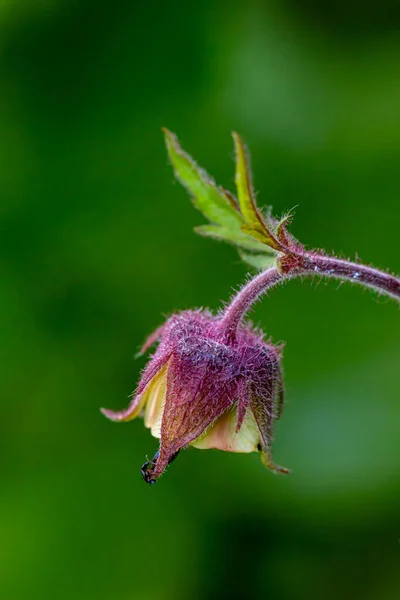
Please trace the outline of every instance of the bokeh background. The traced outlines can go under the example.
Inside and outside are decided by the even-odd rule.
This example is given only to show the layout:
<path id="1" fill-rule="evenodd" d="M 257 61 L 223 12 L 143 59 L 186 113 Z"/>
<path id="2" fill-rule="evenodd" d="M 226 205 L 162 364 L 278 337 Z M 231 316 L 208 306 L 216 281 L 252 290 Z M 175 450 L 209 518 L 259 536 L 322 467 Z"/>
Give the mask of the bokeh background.
<path id="1" fill-rule="evenodd" d="M 123 408 L 145 361 L 133 358 L 141 341 L 173 311 L 201 305 L 217 309 L 247 275 L 234 249 L 196 236 L 192 230 L 203 221 L 173 178 L 159 129 L 164 125 L 177 132 L 184 147 L 226 187 L 233 187 L 232 129 L 238 130 L 250 145 L 260 204 L 272 204 L 277 213 L 298 205 L 293 231 L 305 243 L 399 272 L 400 165 L 400 3 L 388 0 L 370 4 L 357 0 L 320 3 L 309 0 L 154 2 L 84 0 L 0 0 L 0 146 L 1 276 L 0 280 L 1 380 L 0 596 L 6 600 L 168 600 L 228 598 L 394 600 L 400 596 L 400 483 L 399 310 L 397 304 L 347 285 L 292 282 L 260 303 L 252 316 L 278 341 L 285 340 L 287 407 L 278 428 L 274 451 L 277 462 L 293 469 L 290 477 L 275 477 L 263 469 L 257 455 L 239 455 L 191 449 L 183 453 L 154 488 L 144 485 L 139 468 L 157 446 L 140 420 L 119 427 L 103 419 L 98 407 Z"/>

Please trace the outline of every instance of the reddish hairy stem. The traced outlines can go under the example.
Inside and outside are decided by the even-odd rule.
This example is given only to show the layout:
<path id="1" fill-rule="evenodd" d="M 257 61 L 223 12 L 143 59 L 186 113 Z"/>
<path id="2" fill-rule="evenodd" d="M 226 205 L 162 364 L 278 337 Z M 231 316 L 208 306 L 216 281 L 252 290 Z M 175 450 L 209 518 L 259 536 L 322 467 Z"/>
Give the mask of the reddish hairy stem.
<path id="1" fill-rule="evenodd" d="M 311 255 L 307 255 L 306 260 L 306 267 L 301 271 L 305 274 L 318 274 L 322 276 L 330 277 L 347 280 L 374 289 L 381 294 L 386 294 L 399 301 L 400 299 L 400 280 L 394 276 L 373 268 L 359 264 L 326 256 Z"/>
<path id="2" fill-rule="evenodd" d="M 236 294 L 231 302 L 227 307 L 219 324 L 219 329 L 224 332 L 227 341 L 234 341 L 237 329 L 242 319 L 257 299 L 270 288 L 290 277 L 289 275 L 282 275 L 277 268 L 274 267 L 262 272 L 251 280 Z"/>
<path id="3" fill-rule="evenodd" d="M 379 293 L 388 295 L 400 302 L 400 280 L 393 276 L 370 267 L 335 258 L 310 254 L 306 254 L 298 258 L 296 266 L 282 274 L 274 267 L 262 272 L 251 280 L 239 291 L 225 310 L 219 326 L 224 333 L 227 342 L 235 340 L 237 329 L 242 319 L 257 299 L 264 293 L 274 286 L 288 279 L 306 275 L 316 275 L 350 281 L 365 287 L 370 287 Z"/>

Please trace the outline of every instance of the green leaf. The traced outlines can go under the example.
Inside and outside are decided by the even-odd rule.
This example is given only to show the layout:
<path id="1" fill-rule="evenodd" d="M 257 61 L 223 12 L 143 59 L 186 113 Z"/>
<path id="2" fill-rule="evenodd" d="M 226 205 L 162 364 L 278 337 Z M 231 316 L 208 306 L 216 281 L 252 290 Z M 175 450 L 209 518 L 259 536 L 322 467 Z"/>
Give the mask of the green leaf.
<path id="1" fill-rule="evenodd" d="M 257 208 L 255 201 L 249 161 L 247 150 L 241 137 L 235 132 L 232 133 L 235 148 L 236 162 L 235 183 L 237 190 L 240 209 L 246 223 L 251 224 L 259 224 L 261 220 Z"/>
<path id="2" fill-rule="evenodd" d="M 240 213 L 234 209 L 222 190 L 218 188 L 213 179 L 202 169 L 193 160 L 181 147 L 175 134 L 165 129 L 164 130 L 166 144 L 168 152 L 174 171 L 176 177 L 186 189 L 192 197 L 194 204 L 212 223 L 221 225 L 229 223 L 232 226 L 240 227 L 242 220 Z"/>
<path id="3" fill-rule="evenodd" d="M 250 163 L 247 149 L 239 134 L 233 132 L 233 136 L 236 158 L 236 163 L 235 182 L 237 190 L 240 210 L 246 223 L 242 227 L 242 231 L 254 237 L 268 246 L 276 250 L 281 250 L 281 245 L 267 225 L 263 217 L 256 204 L 252 181 Z"/>
<path id="4" fill-rule="evenodd" d="M 239 254 L 242 260 L 257 270 L 262 271 L 272 267 L 276 267 L 277 263 L 277 257 L 275 253 L 266 254 L 266 253 L 259 254 L 240 251 L 239 250 Z"/>
<path id="5" fill-rule="evenodd" d="M 237 245 L 247 250 L 267 253 L 271 250 L 262 243 L 260 242 L 247 235 L 240 230 L 236 231 L 229 230 L 228 228 L 221 226 L 211 225 L 202 225 L 195 228 L 195 232 L 205 237 L 209 237 Z"/>
<path id="6" fill-rule="evenodd" d="M 271 250 L 265 246 L 264 237 L 260 236 L 255 240 L 253 233 L 248 234 L 242 228 L 245 224 L 245 220 L 240 211 L 237 200 L 231 193 L 216 185 L 213 179 L 202 169 L 193 160 L 181 147 L 175 134 L 163 128 L 168 153 L 173 166 L 175 175 L 191 196 L 195 205 L 212 224 L 197 227 L 196 232 L 202 235 L 225 241 L 239 246 L 244 249 L 267 253 Z"/>

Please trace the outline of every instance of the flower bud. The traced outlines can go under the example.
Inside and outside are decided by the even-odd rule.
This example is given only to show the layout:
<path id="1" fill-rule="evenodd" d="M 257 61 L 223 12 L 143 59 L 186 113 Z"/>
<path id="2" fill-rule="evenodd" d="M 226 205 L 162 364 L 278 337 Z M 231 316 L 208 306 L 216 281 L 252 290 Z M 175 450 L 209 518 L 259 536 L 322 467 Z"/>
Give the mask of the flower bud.
<path id="1" fill-rule="evenodd" d="M 200 449 L 214 448 L 231 452 L 247 453 L 259 450 L 266 466 L 276 472 L 289 472 L 273 464 L 270 450 L 273 423 L 280 415 L 283 404 L 282 376 L 280 365 L 280 348 L 265 341 L 263 335 L 248 325 L 241 325 L 234 340 L 227 341 L 225 333 L 220 327 L 221 319 L 203 310 L 183 312 L 173 316 L 147 340 L 144 350 L 157 341 L 158 346 L 145 369 L 128 408 L 119 412 L 102 409 L 105 416 L 114 421 L 128 421 L 142 414 L 146 428 L 150 428 L 153 436 L 160 439 L 160 446 L 156 456 L 142 467 L 143 478 L 153 484 L 181 449 L 191 445 Z"/>

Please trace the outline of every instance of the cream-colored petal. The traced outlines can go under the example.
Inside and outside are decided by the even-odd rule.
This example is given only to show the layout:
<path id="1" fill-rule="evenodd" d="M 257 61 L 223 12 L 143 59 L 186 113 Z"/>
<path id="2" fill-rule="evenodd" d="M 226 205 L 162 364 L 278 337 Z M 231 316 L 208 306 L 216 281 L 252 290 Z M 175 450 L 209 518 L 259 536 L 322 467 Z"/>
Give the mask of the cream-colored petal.
<path id="1" fill-rule="evenodd" d="M 147 399 L 147 388 L 146 388 L 142 394 L 133 398 L 127 408 L 119 411 L 115 411 L 110 409 L 100 408 L 101 412 L 109 419 L 116 422 L 128 422 L 136 418 L 141 412 L 144 406 Z M 146 387 L 151 387 L 152 382 Z"/>
<path id="2" fill-rule="evenodd" d="M 127 408 L 120 411 L 115 411 L 108 409 L 100 408 L 101 411 L 108 419 L 119 422 L 127 422 L 134 419 L 141 414 L 143 409 L 148 401 L 148 400 L 152 398 L 154 391 L 158 389 L 160 381 L 166 378 L 166 374 L 168 366 L 168 361 L 161 368 L 153 377 L 140 395 L 135 395 Z M 149 427 L 152 425 L 145 425 Z"/>
<path id="3" fill-rule="evenodd" d="M 166 395 L 167 375 L 168 362 L 153 379 L 146 395 L 146 399 L 147 401 L 145 410 L 144 421 L 145 427 L 150 428 L 153 436 L 157 438 L 161 438 L 161 427 Z"/>
<path id="4" fill-rule="evenodd" d="M 248 410 L 245 416 L 243 423 L 239 432 L 236 432 L 237 418 L 237 406 L 229 409 L 214 422 L 207 431 L 193 442 L 192 446 L 201 449 L 209 449 L 213 448 L 231 452 L 246 453 L 257 451 L 257 447 L 260 442 L 260 433 L 252 412 Z"/>

